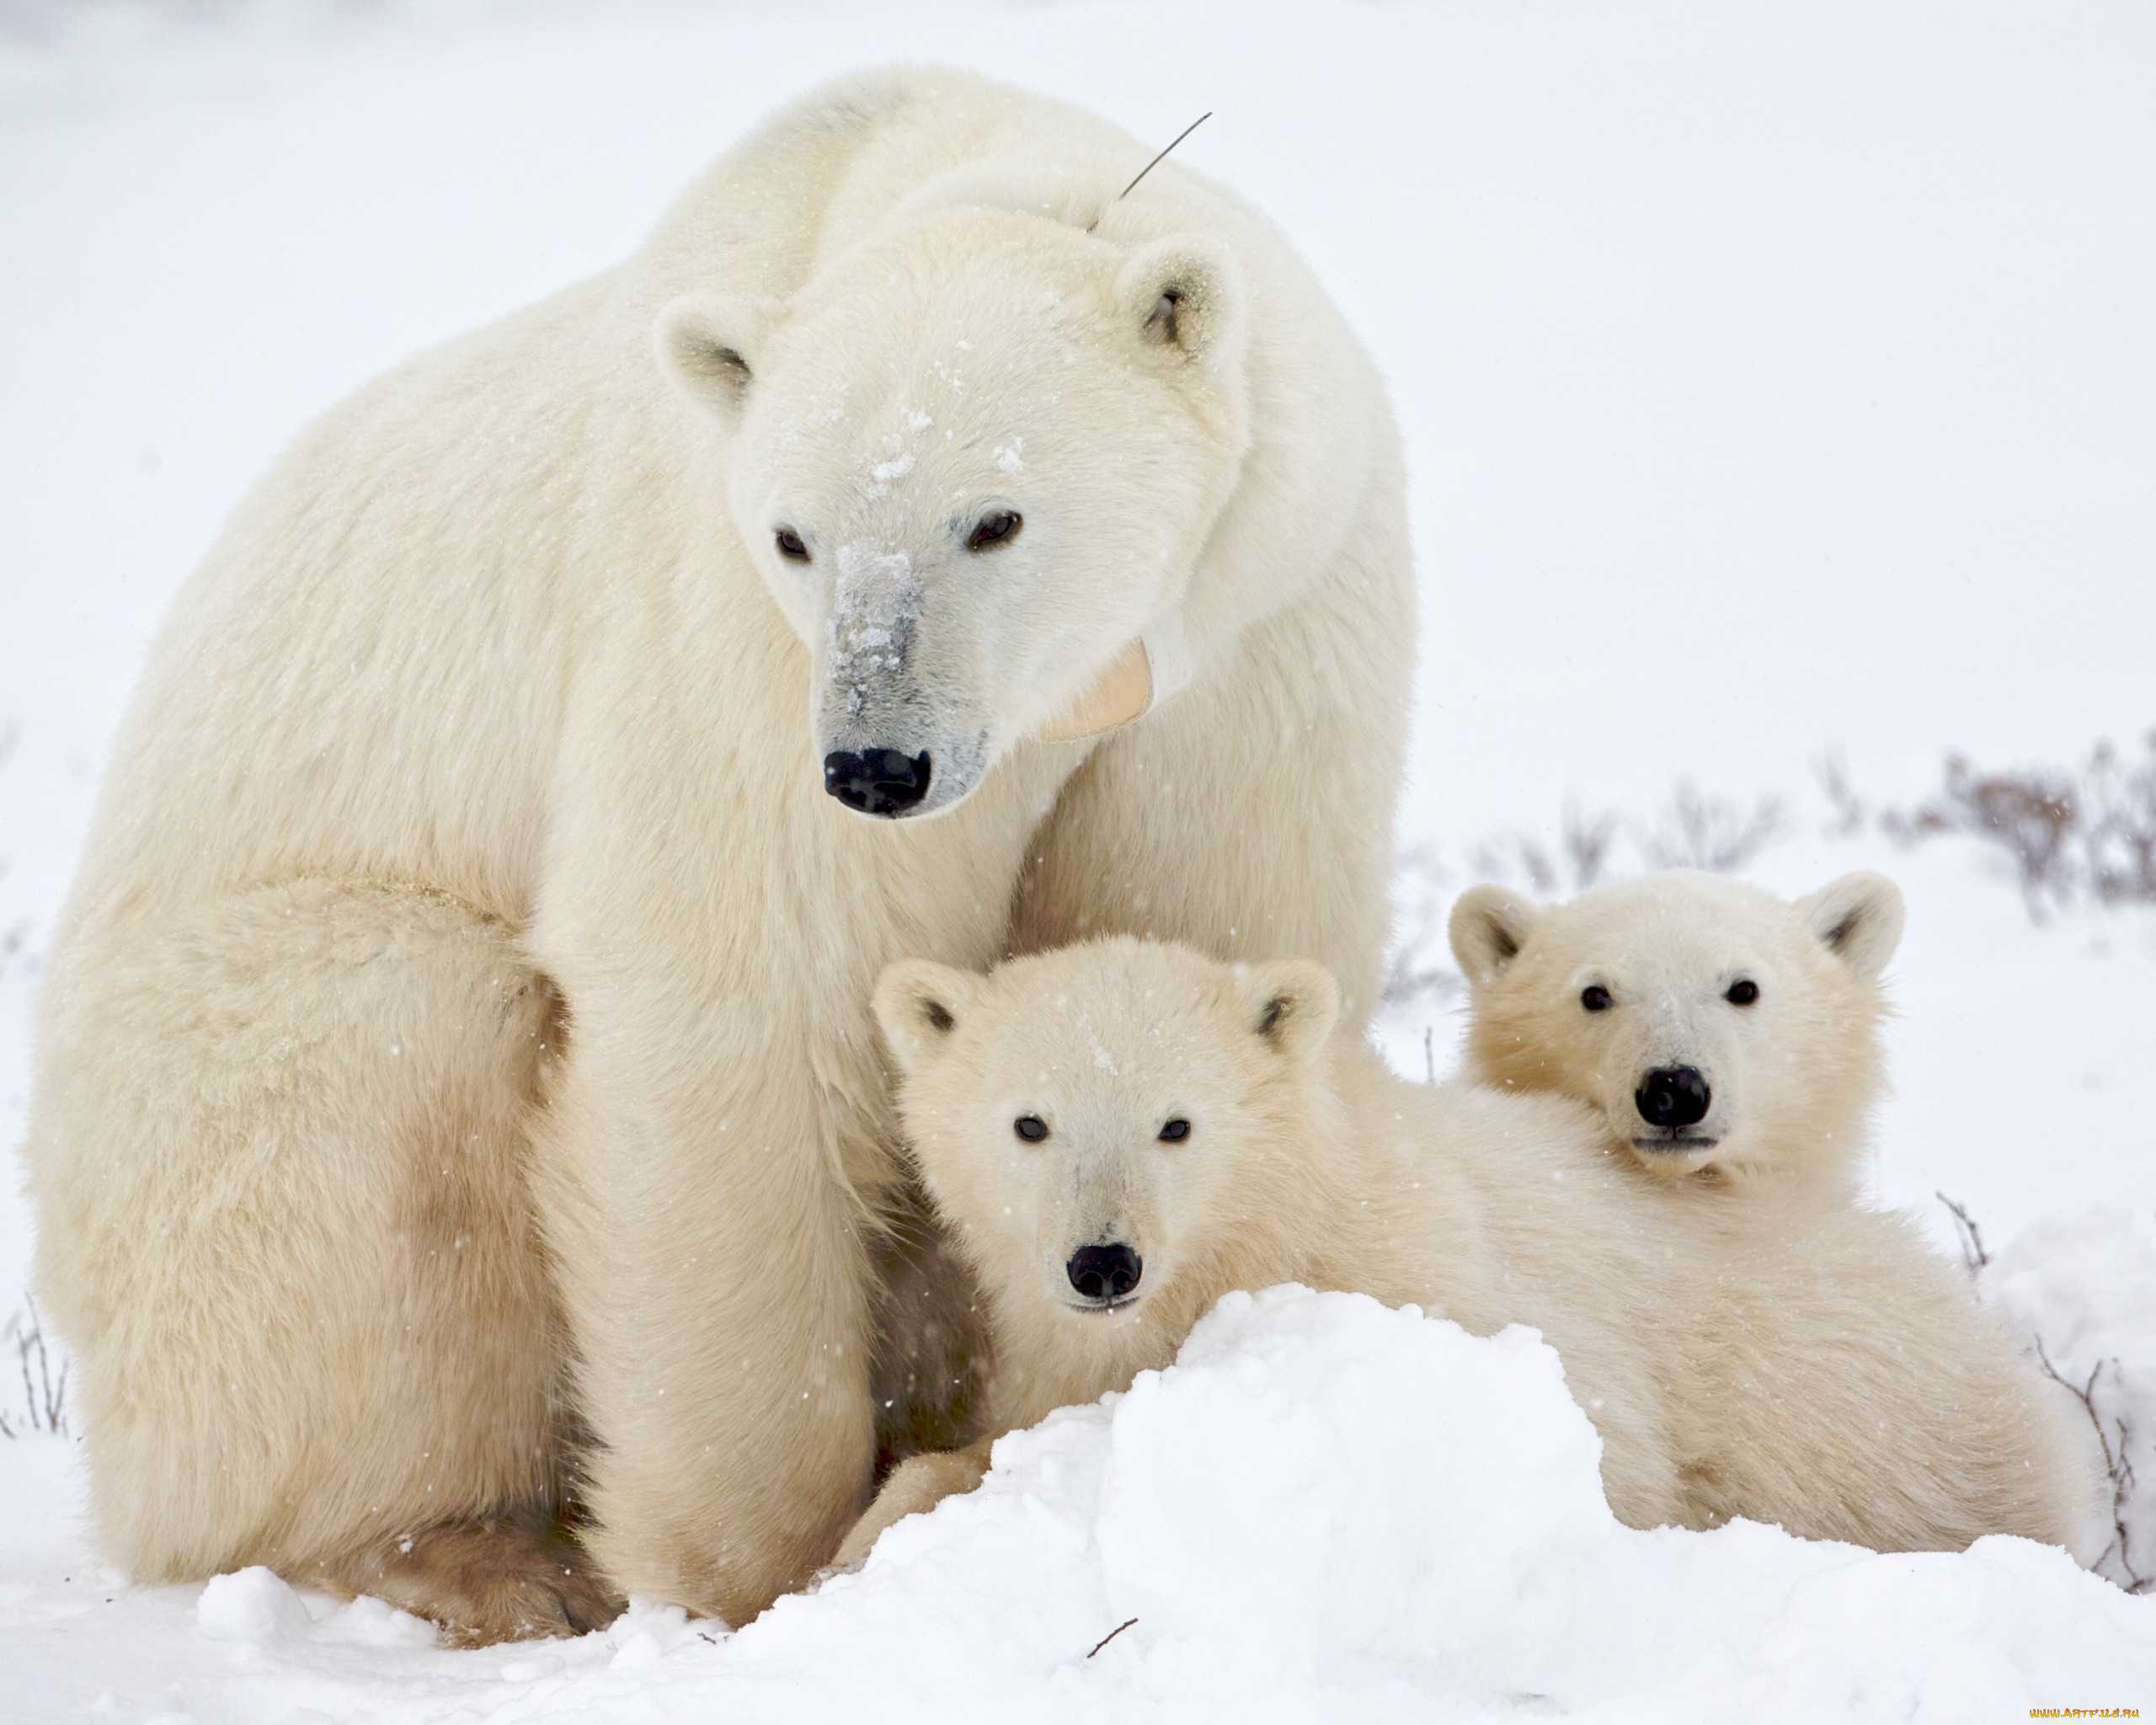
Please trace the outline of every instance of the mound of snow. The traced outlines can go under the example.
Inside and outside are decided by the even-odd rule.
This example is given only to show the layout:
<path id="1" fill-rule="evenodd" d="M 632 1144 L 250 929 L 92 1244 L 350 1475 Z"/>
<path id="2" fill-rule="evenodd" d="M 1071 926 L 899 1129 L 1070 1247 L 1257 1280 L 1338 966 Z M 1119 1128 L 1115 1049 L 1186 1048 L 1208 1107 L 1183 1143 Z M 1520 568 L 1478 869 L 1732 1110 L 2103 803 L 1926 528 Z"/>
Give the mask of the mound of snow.
<path id="1" fill-rule="evenodd" d="M 376 1647 L 435 1647 L 438 1638 L 434 1625 L 369 1597 L 340 1603 L 314 1596 L 312 1603 L 265 1567 L 254 1567 L 212 1578 L 205 1587 L 196 1605 L 196 1626 L 209 1639 L 259 1647 L 286 1641 L 313 1641 Z"/>
<path id="2" fill-rule="evenodd" d="M 890 1530 L 861 1573 L 782 1604 L 733 1639 L 726 1664 L 744 1677 L 858 1669 L 862 1693 L 986 1717 L 1022 1701 L 1027 1717 L 1465 1717 L 1512 1708 L 1674 1721 L 1832 1712 L 1838 1717 L 1951 1717 L 2149 1693 L 2156 1678 L 2156 1602 L 2129 1599 L 2054 1549 L 1999 1538 L 1957 1555 L 1886 1557 L 1743 1523 L 1710 1534 L 1623 1528 L 1602 1497 L 1596 1434 L 1565 1388 L 1557 1356 L 1524 1328 L 1488 1338 L 1364 1298 L 1285 1288 L 1229 1298 L 1194 1332 L 1175 1368 L 1003 1440 L 982 1489 Z"/>

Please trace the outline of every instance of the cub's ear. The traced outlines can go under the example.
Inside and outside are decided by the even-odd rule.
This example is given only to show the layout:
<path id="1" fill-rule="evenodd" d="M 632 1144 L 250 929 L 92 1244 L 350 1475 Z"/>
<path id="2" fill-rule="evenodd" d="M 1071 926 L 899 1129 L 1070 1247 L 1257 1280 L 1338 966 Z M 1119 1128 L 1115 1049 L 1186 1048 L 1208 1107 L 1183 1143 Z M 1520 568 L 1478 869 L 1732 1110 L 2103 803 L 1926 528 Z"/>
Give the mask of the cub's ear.
<path id="1" fill-rule="evenodd" d="M 1144 344 L 1219 375 L 1239 370 L 1248 347 L 1248 308 L 1239 272 L 1230 255 L 1212 238 L 1198 235 L 1171 235 L 1139 248 L 1124 262 L 1111 293 L 1116 318 Z"/>
<path id="2" fill-rule="evenodd" d="M 1470 889 L 1456 902 L 1449 918 L 1449 932 L 1452 953 L 1470 988 L 1482 987 L 1495 980 L 1522 949 L 1542 911 L 1534 902 L 1513 889 L 1495 884 L 1482 884 Z"/>
<path id="3" fill-rule="evenodd" d="M 1904 900 L 1899 889 L 1890 879 L 1876 872 L 1860 871 L 1840 876 L 1796 905 L 1813 935 L 1866 980 L 1877 980 L 1897 949 L 1905 924 Z"/>
<path id="4" fill-rule="evenodd" d="M 971 1009 L 978 979 L 967 973 L 926 960 L 910 959 L 892 963 L 881 972 L 873 997 L 873 1009 L 893 1059 L 902 1071 L 911 1073 L 933 1060 L 943 1050 L 963 1016 Z"/>
<path id="5" fill-rule="evenodd" d="M 729 428 L 737 422 L 746 401 L 756 356 L 781 315 L 777 302 L 691 296 L 674 300 L 661 310 L 654 328 L 654 344 L 663 372 L 687 400 L 719 417 Z"/>
<path id="6" fill-rule="evenodd" d="M 1237 1008 L 1252 1033 L 1276 1051 L 1299 1063 L 1311 1060 L 1322 1047 L 1337 1022 L 1340 1008 L 1339 990 L 1331 973 L 1321 964 L 1305 959 L 1285 959 L 1235 968 L 1232 986 Z"/>

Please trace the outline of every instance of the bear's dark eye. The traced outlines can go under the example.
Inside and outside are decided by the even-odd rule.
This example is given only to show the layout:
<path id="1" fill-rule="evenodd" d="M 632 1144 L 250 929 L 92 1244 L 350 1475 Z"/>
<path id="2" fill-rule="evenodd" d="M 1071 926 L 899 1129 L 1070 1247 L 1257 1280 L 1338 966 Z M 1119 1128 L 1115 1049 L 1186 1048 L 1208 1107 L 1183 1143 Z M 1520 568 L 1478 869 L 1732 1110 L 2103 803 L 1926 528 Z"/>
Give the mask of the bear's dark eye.
<path id="1" fill-rule="evenodd" d="M 1757 984 L 1747 978 L 1733 982 L 1726 993 L 1725 999 L 1731 1004 L 1740 1007 L 1748 1007 L 1756 1003 L 1759 997 L 1760 991 Z"/>
<path id="2" fill-rule="evenodd" d="M 1022 526 L 1022 518 L 1017 511 L 995 510 L 984 515 L 974 526 L 966 542 L 969 551 L 980 552 L 1007 542 L 1016 537 Z"/>
<path id="3" fill-rule="evenodd" d="M 1188 1120 L 1177 1117 L 1166 1122 L 1158 1133 L 1159 1140 L 1165 1143 L 1179 1143 L 1187 1139 L 1191 1130 Z"/>
<path id="4" fill-rule="evenodd" d="M 1580 998 L 1582 1007 L 1589 1012 L 1599 1012 L 1608 1010 L 1613 1004 L 1612 997 L 1608 990 L 1602 985 L 1595 985 L 1587 987 L 1582 992 Z"/>
<path id="5" fill-rule="evenodd" d="M 790 560 L 805 563 L 810 561 L 809 553 L 803 542 L 796 531 L 790 527 L 782 526 L 775 531 L 775 542 L 780 554 Z"/>
<path id="6" fill-rule="evenodd" d="M 1014 1122 L 1014 1131 L 1018 1138 L 1028 1143 L 1038 1143 L 1044 1140 L 1050 1135 L 1046 1123 L 1036 1115 L 1028 1114 L 1017 1118 Z"/>

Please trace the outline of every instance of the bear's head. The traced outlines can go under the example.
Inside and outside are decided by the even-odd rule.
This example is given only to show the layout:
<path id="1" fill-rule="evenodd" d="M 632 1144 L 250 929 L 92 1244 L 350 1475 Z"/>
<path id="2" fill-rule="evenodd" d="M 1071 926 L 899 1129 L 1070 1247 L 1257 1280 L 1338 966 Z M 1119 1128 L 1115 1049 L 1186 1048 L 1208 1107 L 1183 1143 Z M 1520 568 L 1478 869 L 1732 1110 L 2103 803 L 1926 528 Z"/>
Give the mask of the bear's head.
<path id="1" fill-rule="evenodd" d="M 900 1077 L 899 1102 L 908 1142 L 930 1194 L 1006 1319 L 1054 1323 L 1057 1334 L 1103 1339 L 1117 1325 L 1190 1321 L 1189 1300 L 1216 1296 L 1226 1267 L 1294 1220 L 1294 1164 L 1308 1156 L 1313 1108 L 1324 1092 L 1321 1053 L 1338 1014 L 1337 986 L 1323 966 L 1299 959 L 1225 967 L 1178 946 L 1117 937 L 1013 961 L 983 977 L 917 959 L 888 966 L 875 992 L 874 1012 Z"/>
<path id="2" fill-rule="evenodd" d="M 666 307 L 657 328 L 661 360 L 682 392 L 716 418 L 731 521 L 710 530 L 738 533 L 814 664 L 808 721 L 830 793 L 858 813 L 889 818 L 930 815 L 958 805 L 1012 746 L 1036 734 L 1081 735 L 1145 711 L 1180 651 L 1179 614 L 1190 572 L 1235 483 L 1250 439 L 1245 293 L 1231 258 L 1209 237 L 1169 238 L 1128 249 L 1044 217 L 974 206 L 928 211 L 831 263 L 784 304 L 686 297 Z"/>
<path id="3" fill-rule="evenodd" d="M 1655 1172 L 1682 1176 L 1710 1167 L 1737 1173 L 1770 1168 L 1835 1178 L 1854 1175 L 1866 1116 L 1881 1086 L 1881 973 L 1898 944 L 1903 924 L 1903 897 L 1892 882 L 1874 873 L 1849 873 L 1793 905 L 1741 882 L 1675 870 L 1596 889 L 1565 905 L 1545 908 L 1502 886 L 1481 885 L 1461 897 L 1450 918 L 1451 946 L 1470 990 L 1470 1059 L 1484 1080 L 1509 1087 L 1561 1092 L 1597 1106 L 1614 1137 Z"/>

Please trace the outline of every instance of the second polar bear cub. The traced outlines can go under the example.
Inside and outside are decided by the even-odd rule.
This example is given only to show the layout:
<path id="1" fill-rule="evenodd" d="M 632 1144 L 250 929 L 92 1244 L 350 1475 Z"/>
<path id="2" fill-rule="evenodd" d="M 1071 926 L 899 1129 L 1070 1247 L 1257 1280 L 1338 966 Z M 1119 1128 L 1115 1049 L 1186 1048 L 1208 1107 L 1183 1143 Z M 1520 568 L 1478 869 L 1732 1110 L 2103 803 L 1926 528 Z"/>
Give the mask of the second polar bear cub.
<path id="1" fill-rule="evenodd" d="M 1879 873 L 1851 873 L 1794 904 L 1726 877 L 1678 869 L 1593 889 L 1569 904 L 1545 907 L 1503 886 L 1480 885 L 1461 896 L 1450 917 L 1451 948 L 1470 987 L 1469 1075 L 1500 1088 L 1574 1096 L 1599 1111 L 1612 1140 L 1651 1172 L 1712 1187 L 1771 1177 L 1780 1188 L 1851 1199 L 1858 1184 L 1867 1118 L 1883 1086 L 1881 975 L 1900 941 L 1905 914 L 1899 889 Z"/>
<path id="2" fill-rule="evenodd" d="M 1763 1206 L 1703 1209 L 1614 1163 L 1590 1111 L 1568 1099 L 1398 1080 L 1358 1037 L 1332 1034 L 1339 996 L 1328 971 L 1303 960 L 1228 968 L 1181 947 L 1121 939 L 1059 949 L 976 975 L 919 960 L 886 968 L 873 1004 L 901 1080 L 901 1119 L 922 1178 L 989 1300 L 995 1353 L 987 1391 L 990 1436 L 1127 1386 L 1138 1371 L 1168 1366 L 1196 1321 L 1225 1293 L 1290 1281 L 1419 1306 L 1481 1334 L 1518 1321 L 1540 1328 L 1604 1442 L 1603 1477 L 1613 1511 L 1632 1525 L 1711 1525 L 1738 1515 L 1883 1549 L 1957 1549 L 1990 1532 L 2067 1542 L 2086 1510 L 2089 1483 L 2062 1409 L 1963 1283 L 1898 1217 L 1814 1205 L 1770 1218 Z M 904 1462 L 839 1551 L 841 1567 L 859 1562 L 886 1525 L 979 1481 L 987 1442 Z"/>

